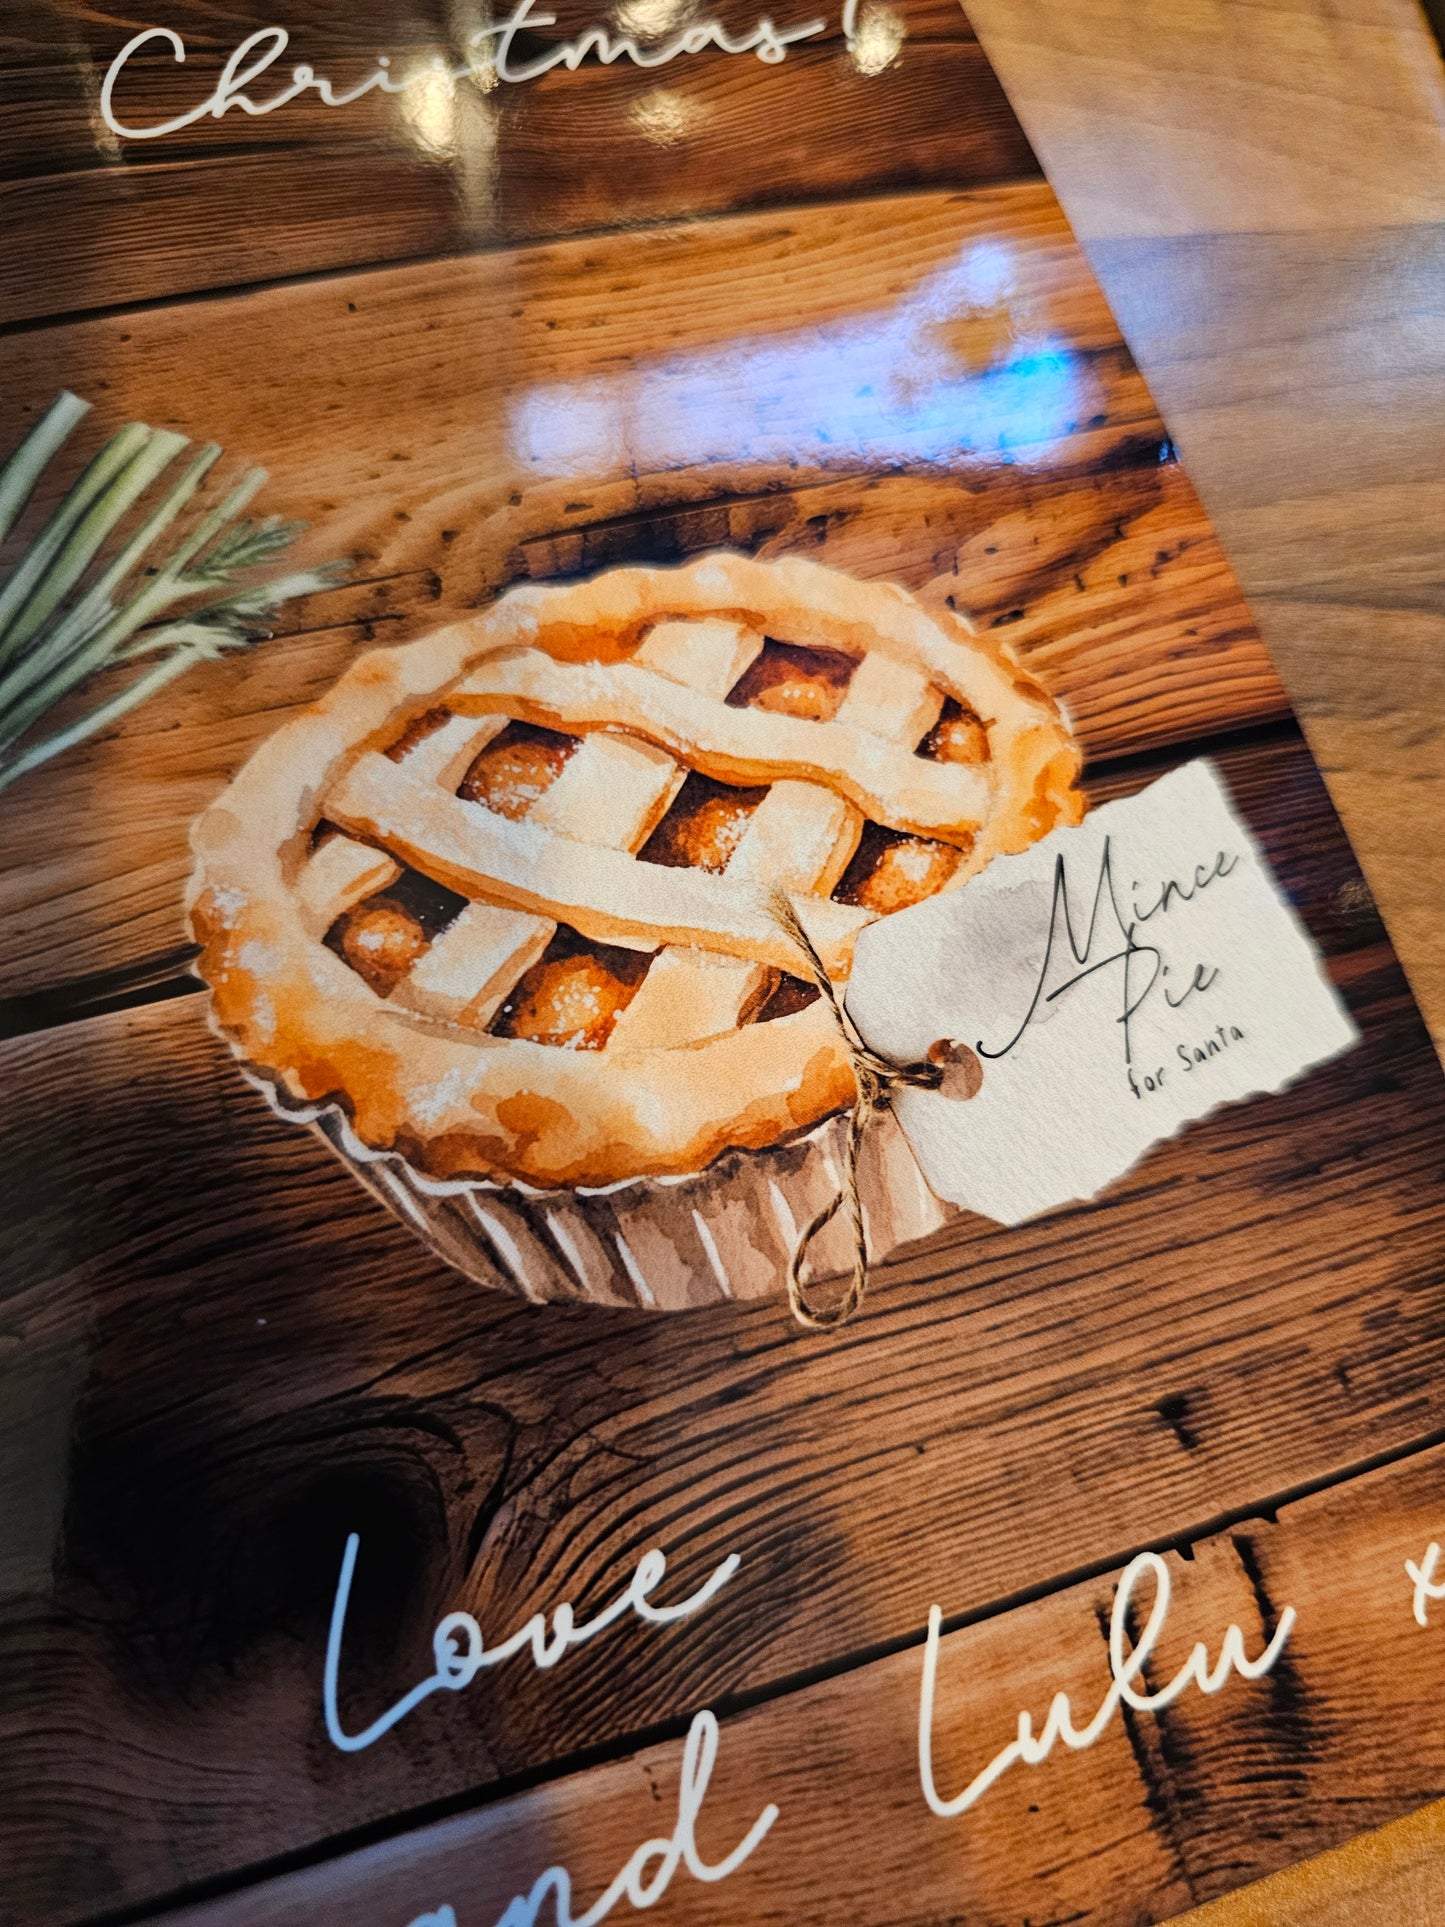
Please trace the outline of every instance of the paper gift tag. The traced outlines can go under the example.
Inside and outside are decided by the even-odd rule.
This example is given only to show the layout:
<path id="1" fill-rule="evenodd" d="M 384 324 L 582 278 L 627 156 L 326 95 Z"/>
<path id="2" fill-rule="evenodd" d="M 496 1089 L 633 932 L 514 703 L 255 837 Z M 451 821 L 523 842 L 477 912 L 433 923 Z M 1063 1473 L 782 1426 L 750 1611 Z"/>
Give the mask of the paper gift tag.
<path id="1" fill-rule="evenodd" d="M 900 1088 L 895 1112 L 930 1186 L 939 1196 L 1009 1225 L 1071 1200 L 1091 1198 L 1129 1169 L 1148 1148 L 1225 1102 L 1275 1090 L 1357 1042 L 1358 1032 L 1329 984 L 1312 941 L 1281 894 L 1211 762 L 1197 761 L 1170 773 L 1140 794 L 1095 809 L 1079 827 L 1058 830 L 1019 856 L 999 858 L 965 886 L 870 925 L 859 938 L 846 1004 L 866 1043 L 894 1062 L 915 1062 L 945 1037 L 975 1051 L 982 1076 L 950 1077 L 946 1091 Z"/>

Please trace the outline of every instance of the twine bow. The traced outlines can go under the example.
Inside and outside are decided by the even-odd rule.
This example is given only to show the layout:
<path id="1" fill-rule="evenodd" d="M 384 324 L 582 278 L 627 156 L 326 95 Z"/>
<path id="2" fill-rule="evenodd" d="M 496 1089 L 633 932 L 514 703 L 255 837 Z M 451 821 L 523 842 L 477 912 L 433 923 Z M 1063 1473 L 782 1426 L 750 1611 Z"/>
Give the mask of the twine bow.
<path id="1" fill-rule="evenodd" d="M 865 1297 L 869 1265 L 866 1233 L 857 1180 L 858 1157 L 863 1136 L 874 1116 L 890 1107 L 894 1091 L 901 1085 L 935 1089 L 945 1080 L 946 1064 L 930 1059 L 900 1066 L 876 1054 L 861 1038 L 788 896 L 779 889 L 771 899 L 772 914 L 806 960 L 811 977 L 828 1006 L 851 1061 L 857 1086 L 844 1153 L 842 1183 L 836 1196 L 800 1233 L 788 1267 L 789 1304 L 797 1323 L 812 1331 L 838 1328 L 853 1317 Z M 842 1296 L 833 1303 L 815 1306 L 808 1301 L 812 1281 L 804 1281 L 805 1256 L 814 1240 L 846 1203 L 851 1215 L 854 1246 L 853 1274 Z"/>

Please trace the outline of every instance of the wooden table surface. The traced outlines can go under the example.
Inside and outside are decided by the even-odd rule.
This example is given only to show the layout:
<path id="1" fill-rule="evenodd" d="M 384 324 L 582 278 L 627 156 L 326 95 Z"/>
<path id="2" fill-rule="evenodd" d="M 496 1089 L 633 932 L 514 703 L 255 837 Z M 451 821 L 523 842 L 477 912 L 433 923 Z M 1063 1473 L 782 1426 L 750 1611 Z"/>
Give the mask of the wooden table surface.
<path id="1" fill-rule="evenodd" d="M 213 665 L 34 781 L 0 817 L 2 1165 L 13 1181 L 0 1329 L 0 1662 L 0 1820 L 9 1870 L 0 1918 L 56 1921 L 401 1922 L 447 1898 L 473 1927 L 557 1860 L 593 1895 L 674 1800 L 686 1716 L 706 1704 L 724 1719 L 705 1848 L 735 1841 L 784 1774 L 778 1845 L 732 1884 L 673 1888 L 666 1917 L 686 1922 L 931 1920 L 1162 1920 L 1408 1813 L 1445 1792 L 1445 1641 L 1412 1621 L 1402 1562 L 1438 1534 L 1445 1495 L 1445 1084 L 1279 683 L 1143 382 L 969 27 L 945 0 L 908 0 L 909 50 L 884 92 L 824 40 L 776 77 L 750 62 L 704 61 L 669 109 L 696 144 L 681 166 L 651 90 L 623 71 L 560 73 L 427 150 L 379 116 L 207 125 L 134 166 L 98 148 L 82 64 L 54 57 L 57 19 L 109 46 L 89 7 L 29 0 L 9 20 L 1 125 L 13 136 L 0 357 L 6 394 L 32 413 L 63 380 L 147 418 L 207 432 L 273 468 L 272 500 L 364 565 L 257 654 Z M 732 544 L 966 597 L 1072 706 L 1097 799 L 1209 749 L 1365 1031 L 1365 1045 L 1281 1095 L 1218 1115 L 1161 1150 L 1103 1201 L 1006 1232 L 967 1221 L 886 1273 L 856 1326 L 813 1345 L 768 1304 L 662 1318 L 514 1305 L 443 1268 L 313 1140 L 272 1117 L 211 1035 L 178 931 L 187 824 L 251 748 L 373 639 L 404 638 L 502 585 Z M 1440 451 L 1445 394 L 1429 284 L 1440 72 L 1421 21 L 1387 2 L 1177 8 L 976 0 L 976 24 L 1084 236 L 1244 580 L 1422 991 L 1432 992 L 1431 799 L 1440 802 Z M 1233 1621 L 1255 1652 L 1293 1605 L 1300 1629 L 1270 1680 L 1113 1725 L 1099 1747 L 1012 1779 L 958 1827 L 920 1816 L 915 1756 L 920 1629 L 945 1604 L 939 1774 L 955 1786 L 1058 1687 L 1092 1705 L 1118 1571 L 1141 1546 L 1165 1552 L 1181 1602 L 1160 1666 Z M 549 1675 L 509 1669 L 349 1758 L 318 1729 L 315 1678 L 344 1519 L 364 1534 L 341 1706 L 353 1726 L 426 1665 L 432 1623 L 458 1605 L 499 1629 L 565 1597 L 598 1608 L 653 1543 L 675 1552 L 679 1590 L 740 1547 L 744 1571 L 707 1614 L 658 1639 L 633 1626 Z M 838 360 L 941 351 L 969 370 L 1044 336 L 1069 377 L 1015 474 L 984 444 L 938 448 L 904 384 L 839 448 Z M 295 15 L 365 53 L 396 41 L 395 7 L 365 0 L 339 24 L 314 0 Z M 956 300 L 958 260 L 1007 261 L 1007 298 Z M 197 37 L 228 48 L 244 7 L 175 0 Z M 170 61 L 139 75 L 157 115 L 187 102 Z M 638 136 L 620 204 L 611 148 L 620 102 Z M 503 176 L 479 186 L 457 157 L 492 140 Z M 686 407 L 654 416 L 639 399 L 660 367 Z M 725 455 L 671 438 L 704 418 Z M 418 5 L 410 32 L 435 39 L 440 10 Z"/>
<path id="2" fill-rule="evenodd" d="M 1164 410 L 1261 625 L 1439 1047 L 1445 1051 L 1445 867 L 1439 827 L 1445 792 L 1445 69 L 1427 21 L 1409 0 L 1278 0 L 1278 4 L 1140 5 L 1124 0 L 969 0 L 972 19 Z M 1445 1917 L 1445 1805 L 1203 1910 L 1198 1927 L 1391 1927 Z M 1445 11 L 1426 9 L 1438 33 Z"/>
<path id="3" fill-rule="evenodd" d="M 971 0 L 969 12 L 1162 407 L 1259 621 L 1439 1045 L 1445 1046 L 1445 869 L 1440 840 L 1445 784 L 1445 71 L 1427 20 L 1412 0 Z"/>

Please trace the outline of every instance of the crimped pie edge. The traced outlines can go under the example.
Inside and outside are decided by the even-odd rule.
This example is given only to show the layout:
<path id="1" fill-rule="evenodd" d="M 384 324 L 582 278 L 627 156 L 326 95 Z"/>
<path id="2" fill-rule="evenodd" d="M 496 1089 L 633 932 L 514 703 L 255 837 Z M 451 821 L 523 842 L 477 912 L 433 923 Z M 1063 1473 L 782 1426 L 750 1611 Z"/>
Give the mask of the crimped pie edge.
<path id="1" fill-rule="evenodd" d="M 1078 753 L 1053 702 L 995 638 L 977 636 L 951 611 L 928 609 L 893 585 L 859 581 L 797 557 L 767 563 L 716 553 L 675 569 L 620 568 L 577 584 L 519 586 L 482 613 L 409 643 L 361 656 L 327 693 L 264 742 L 191 832 L 197 863 L 186 902 L 217 1024 L 237 1056 L 295 1104 L 337 1106 L 363 1145 L 400 1156 L 432 1180 L 515 1179 L 540 1187 L 594 1186 L 700 1170 L 727 1149 L 760 1149 L 805 1131 L 854 1097 L 850 1060 L 822 1004 L 678 1049 L 586 1052 L 459 1031 L 385 1002 L 304 926 L 292 888 L 325 796 L 349 761 L 392 742 L 408 721 L 438 704 L 477 661 L 504 648 L 536 644 L 543 628 L 554 647 L 586 651 L 589 637 L 635 633 L 659 619 L 733 615 L 767 631 L 825 641 L 856 656 L 877 645 L 914 663 L 988 722 L 992 770 L 1006 772 L 1007 804 L 989 818 L 954 881 L 963 882 L 994 855 L 1023 848 L 1056 825 L 1079 820 Z"/>

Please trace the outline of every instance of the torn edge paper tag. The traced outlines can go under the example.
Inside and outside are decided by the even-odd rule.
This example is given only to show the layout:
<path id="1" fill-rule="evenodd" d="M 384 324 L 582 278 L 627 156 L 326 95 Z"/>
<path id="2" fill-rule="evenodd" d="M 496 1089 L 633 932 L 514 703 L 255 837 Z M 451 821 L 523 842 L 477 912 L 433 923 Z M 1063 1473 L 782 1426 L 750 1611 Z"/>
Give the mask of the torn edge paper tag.
<path id="1" fill-rule="evenodd" d="M 1359 1034 L 1330 983 L 1312 941 L 1279 889 L 1212 762 L 1198 759 L 1132 797 L 1106 804 L 1019 855 L 998 858 L 965 885 L 868 926 L 859 936 L 846 1007 L 868 1046 L 894 1062 L 914 1063 L 945 1037 L 976 1052 L 983 1075 L 972 1097 L 904 1087 L 893 1098 L 897 1119 L 930 1186 L 938 1196 L 1011 1226 L 1066 1202 L 1093 1198 L 1132 1167 L 1147 1149 L 1227 1102 L 1276 1090 L 1357 1043 Z"/>

